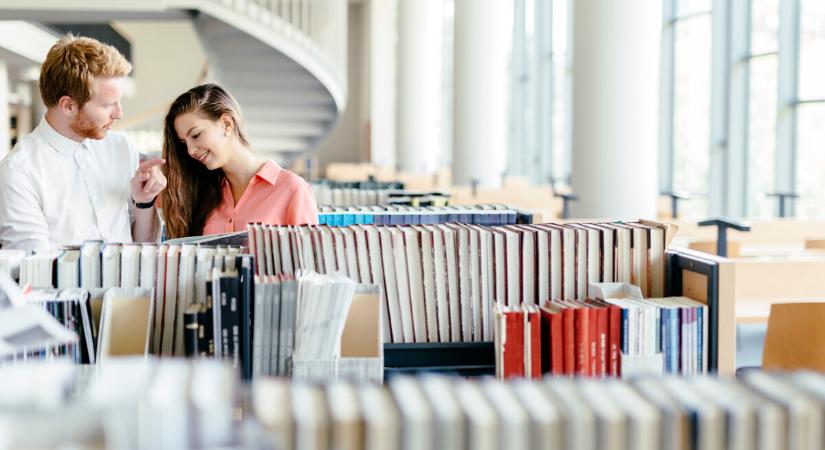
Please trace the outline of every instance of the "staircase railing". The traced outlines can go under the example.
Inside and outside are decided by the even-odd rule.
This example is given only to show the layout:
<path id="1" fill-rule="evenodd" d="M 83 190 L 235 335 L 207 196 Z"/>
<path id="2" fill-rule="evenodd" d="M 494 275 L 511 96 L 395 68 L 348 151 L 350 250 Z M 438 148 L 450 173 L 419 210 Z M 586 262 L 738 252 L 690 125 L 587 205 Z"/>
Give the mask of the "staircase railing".
<path id="1" fill-rule="evenodd" d="M 341 107 L 346 96 L 347 78 L 347 0 L 202 0 L 202 4 L 218 5 L 229 8 L 261 24 L 277 31 L 279 35 L 310 54 L 333 75 L 340 91 L 332 96 L 341 95 L 336 100 Z"/>

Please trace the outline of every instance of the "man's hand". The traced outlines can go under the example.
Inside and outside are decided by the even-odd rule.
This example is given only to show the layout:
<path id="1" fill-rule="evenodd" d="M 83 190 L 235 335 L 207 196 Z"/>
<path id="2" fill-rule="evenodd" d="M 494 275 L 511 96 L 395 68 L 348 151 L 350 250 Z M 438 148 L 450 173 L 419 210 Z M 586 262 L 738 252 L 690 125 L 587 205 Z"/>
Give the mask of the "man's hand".
<path id="1" fill-rule="evenodd" d="M 146 203 L 151 201 L 167 186 L 167 181 L 160 168 L 161 165 L 165 164 L 165 160 L 160 158 L 155 158 L 141 162 L 135 174 L 131 180 L 131 191 L 132 199 L 138 203 Z"/>

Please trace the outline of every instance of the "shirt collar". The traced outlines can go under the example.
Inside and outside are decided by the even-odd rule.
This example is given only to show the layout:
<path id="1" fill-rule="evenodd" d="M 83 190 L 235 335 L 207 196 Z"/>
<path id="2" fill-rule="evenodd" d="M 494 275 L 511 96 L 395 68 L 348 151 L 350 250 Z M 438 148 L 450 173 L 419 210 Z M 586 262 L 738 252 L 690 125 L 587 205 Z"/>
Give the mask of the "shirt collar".
<path id="1" fill-rule="evenodd" d="M 282 169 L 277 163 L 272 160 L 267 160 L 263 166 L 259 170 L 256 174 L 256 176 L 266 181 L 274 186 L 280 173 Z"/>
<path id="2" fill-rule="evenodd" d="M 47 142 L 49 144 L 59 152 L 65 154 L 70 154 L 74 152 L 74 150 L 86 143 L 87 138 L 80 142 L 75 141 L 59 133 L 49 124 L 44 114 L 36 130 Z"/>

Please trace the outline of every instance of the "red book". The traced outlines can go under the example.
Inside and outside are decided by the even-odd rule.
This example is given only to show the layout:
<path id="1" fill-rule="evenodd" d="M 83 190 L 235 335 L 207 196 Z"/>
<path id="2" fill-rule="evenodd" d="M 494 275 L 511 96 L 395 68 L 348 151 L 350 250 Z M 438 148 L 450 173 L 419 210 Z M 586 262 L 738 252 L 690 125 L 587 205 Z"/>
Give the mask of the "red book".
<path id="1" fill-rule="evenodd" d="M 550 372 L 554 375 L 561 375 L 564 373 L 563 352 L 564 345 L 563 324 L 563 309 L 551 303 L 547 302 L 541 309 L 541 317 L 542 367 L 544 373 Z"/>
<path id="2" fill-rule="evenodd" d="M 609 356 L 608 375 L 615 377 L 621 377 L 621 358 L 622 312 L 621 307 L 614 305 L 608 305 L 608 311 L 609 333 L 608 338 Z"/>
<path id="3" fill-rule="evenodd" d="M 591 350 L 590 309 L 585 307 L 575 307 L 576 353 L 576 359 L 575 372 L 577 375 L 590 376 L 591 374 L 590 354 Z"/>
<path id="4" fill-rule="evenodd" d="M 607 304 L 599 300 L 593 299 L 588 299 L 584 302 L 591 307 L 591 318 L 595 312 L 595 324 L 591 323 L 591 328 L 595 328 L 595 358 L 596 360 L 594 376 L 601 377 L 607 376 L 609 359 L 608 314 Z"/>
<path id="5" fill-rule="evenodd" d="M 523 377 L 525 373 L 524 330 L 525 321 L 523 311 L 508 308 L 497 305 L 496 314 L 497 325 L 495 339 L 497 356 L 497 376 L 502 379 L 517 377 Z"/>
<path id="6" fill-rule="evenodd" d="M 577 357 L 575 307 L 565 302 L 559 301 L 552 301 L 562 309 L 562 333 L 563 337 L 562 341 L 563 349 L 563 374 L 573 376 L 576 372 L 576 361 Z"/>
<path id="7" fill-rule="evenodd" d="M 529 370 L 525 370 L 525 374 L 530 378 L 541 379 L 542 369 L 542 354 L 541 335 L 540 314 L 537 306 L 523 305 L 526 325 L 525 330 L 525 343 L 529 342 L 529 352 L 526 356 L 525 362 L 529 365 Z"/>

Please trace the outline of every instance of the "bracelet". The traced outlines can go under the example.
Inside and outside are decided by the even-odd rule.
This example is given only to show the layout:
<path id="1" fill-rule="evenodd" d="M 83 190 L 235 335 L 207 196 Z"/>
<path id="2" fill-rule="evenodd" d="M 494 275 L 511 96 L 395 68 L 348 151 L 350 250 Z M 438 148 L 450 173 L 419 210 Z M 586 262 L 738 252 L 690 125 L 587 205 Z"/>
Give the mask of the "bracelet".
<path id="1" fill-rule="evenodd" d="M 136 208 L 141 209 L 148 209 L 154 207 L 157 197 L 156 195 L 153 199 L 148 202 L 142 203 L 136 202 L 133 198 L 132 201 L 133 203 Z"/>

